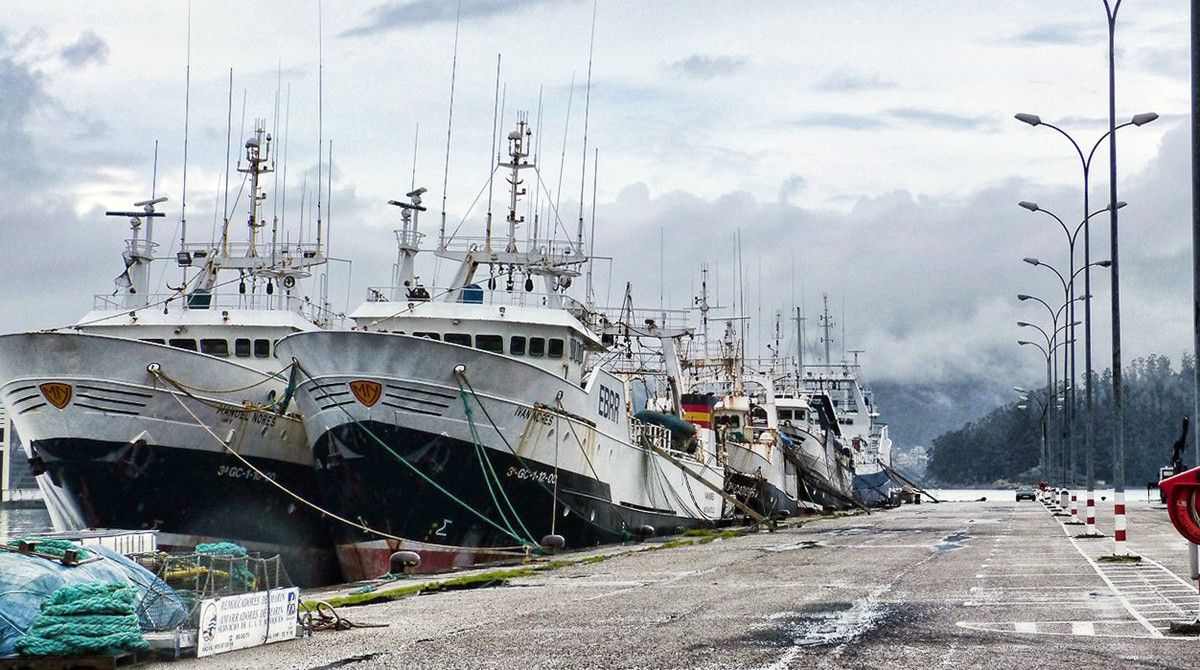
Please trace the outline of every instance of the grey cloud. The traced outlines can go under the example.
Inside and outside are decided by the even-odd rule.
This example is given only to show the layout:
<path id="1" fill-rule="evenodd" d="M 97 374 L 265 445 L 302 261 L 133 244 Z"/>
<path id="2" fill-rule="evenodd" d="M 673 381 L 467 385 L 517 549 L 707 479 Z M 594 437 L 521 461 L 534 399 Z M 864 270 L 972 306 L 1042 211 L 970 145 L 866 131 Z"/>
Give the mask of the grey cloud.
<path id="1" fill-rule="evenodd" d="M 461 7 L 461 20 L 483 19 L 511 13 L 531 6 L 548 4 L 550 0 L 462 0 L 460 4 L 447 0 L 413 0 L 409 2 L 394 2 L 378 5 L 369 10 L 364 23 L 341 33 L 341 37 L 358 37 L 433 24 L 456 22 Z"/>
<path id="2" fill-rule="evenodd" d="M 60 54 L 61 58 L 72 67 L 79 68 L 83 67 L 90 63 L 103 64 L 107 57 L 109 49 L 105 41 L 92 31 L 86 31 L 75 42 L 61 49 Z"/>
<path id="3" fill-rule="evenodd" d="M 0 193 L 7 191 L 9 186 L 28 185 L 30 180 L 40 173 L 36 163 L 30 165 L 26 158 L 30 155 L 31 139 L 28 132 L 29 120 L 37 110 L 50 102 L 43 90 L 42 76 L 20 58 L 19 46 L 10 46 L 4 34 L 0 32 L 0 91 L 5 91 L 0 97 Z"/>
<path id="4" fill-rule="evenodd" d="M 1138 64 L 1144 69 L 1162 76 L 1186 81 L 1190 75 L 1190 55 L 1188 46 L 1178 46 L 1176 47 L 1154 48 L 1147 48 L 1139 50 Z"/>
<path id="5" fill-rule="evenodd" d="M 916 108 L 897 108 L 889 110 L 887 114 L 891 117 L 899 120 L 923 124 L 953 130 L 981 130 L 995 125 L 991 119 L 984 117 L 967 116 L 946 112 Z"/>
<path id="6" fill-rule="evenodd" d="M 1101 32 L 1095 27 L 1061 23 L 1040 25 L 1020 33 L 1014 37 L 1014 41 L 1025 44 L 1034 45 L 1073 45 L 1093 42 L 1100 36 Z"/>
<path id="7" fill-rule="evenodd" d="M 842 73 L 829 76 L 815 85 L 816 90 L 830 92 L 846 92 L 893 89 L 897 86 L 896 82 L 884 79 L 877 73 L 866 75 L 847 73 Z"/>
<path id="8" fill-rule="evenodd" d="M 780 188 L 779 198 L 781 202 L 786 202 L 790 201 L 792 197 L 799 194 L 806 187 L 806 181 L 804 177 L 798 174 L 792 174 L 785 179 Z"/>
<path id="9" fill-rule="evenodd" d="M 880 128 L 886 125 L 884 121 L 876 117 L 855 114 L 841 113 L 815 113 L 806 115 L 797 120 L 794 124 L 809 127 L 823 127 L 856 130 L 867 130 Z"/>
<path id="10" fill-rule="evenodd" d="M 667 69 L 679 75 L 695 79 L 710 79 L 720 76 L 730 75 L 742 69 L 746 64 L 746 60 L 740 57 L 726 56 L 712 56 L 700 54 L 696 54 L 673 63 Z"/>

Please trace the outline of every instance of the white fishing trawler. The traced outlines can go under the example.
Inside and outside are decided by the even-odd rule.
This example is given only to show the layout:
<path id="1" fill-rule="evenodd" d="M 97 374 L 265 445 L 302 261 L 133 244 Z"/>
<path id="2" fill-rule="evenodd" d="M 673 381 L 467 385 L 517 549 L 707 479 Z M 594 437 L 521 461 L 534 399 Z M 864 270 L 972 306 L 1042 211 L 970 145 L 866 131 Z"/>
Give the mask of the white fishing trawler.
<path id="1" fill-rule="evenodd" d="M 852 351 L 854 362 L 831 363 L 829 343 L 831 322 L 826 297 L 822 319 L 826 349 L 824 365 L 804 365 L 800 385 L 802 389 L 811 393 L 822 393 L 829 397 L 843 443 L 843 455 L 852 462 L 846 470 L 855 498 L 863 505 L 876 506 L 887 503 L 891 498 L 892 476 L 889 471 L 891 463 L 891 442 L 886 424 L 880 421 L 870 393 L 860 383 L 860 368 L 857 358 L 859 351 Z"/>
<path id="2" fill-rule="evenodd" d="M 458 265 L 449 287 L 426 289 L 415 274 L 421 189 L 411 192 L 404 208 L 395 286 L 372 291 L 372 299 L 352 313 L 353 331 L 299 333 L 280 340 L 277 351 L 282 360 L 295 360 L 303 373 L 295 392 L 311 438 L 321 490 L 333 511 L 371 530 L 339 526 L 336 545 L 347 578 L 373 577 L 388 571 L 388 557 L 398 549 L 416 550 L 422 557 L 421 569 L 436 570 L 518 555 L 543 543 L 577 548 L 712 524 L 721 518 L 723 476 L 712 431 L 692 426 L 681 431 L 634 418 L 629 384 L 601 363 L 608 348 L 593 327 L 595 314 L 566 293 L 585 262 L 582 221 L 575 240 L 540 231 L 535 217 L 527 240 L 520 237 L 519 197 L 526 195 L 523 171 L 536 169 L 528 155 L 532 132 L 523 114 L 508 139 L 508 160 L 492 168 L 506 170 L 509 190 L 505 235 L 493 235 L 490 210 L 482 238 L 446 235 L 444 214 L 436 254 Z M 679 369 L 672 339 L 663 333 L 665 357 Z M 670 415 L 683 423 L 677 393 Z"/>
<path id="3" fill-rule="evenodd" d="M 245 144 L 245 164 L 238 164 L 247 181 L 248 239 L 243 243 L 231 242 L 228 217 L 216 243 L 181 240 L 176 255 L 163 259 L 152 231 L 162 197 L 136 203 L 137 211 L 107 213 L 129 220 L 132 234 L 123 253 L 124 267 L 113 295 L 97 296 L 94 309 L 68 328 L 0 336 L 0 398 L 23 440 L 36 474 L 45 474 L 55 490 L 47 497 L 56 531 L 96 528 L 157 529 L 159 546 L 190 548 L 201 542 L 231 540 L 261 552 L 282 553 L 298 582 L 327 581 L 337 575 L 324 520 L 271 482 L 310 499 L 315 498 L 311 458 L 302 422 L 288 410 L 288 373 L 274 357 L 275 342 L 288 334 L 316 329 L 321 320 L 298 284 L 326 261 L 321 241 L 298 243 L 281 240 L 278 220 L 264 221 L 261 177 L 272 170 L 271 136 L 259 125 Z M 151 263 L 173 260 L 184 275 L 180 285 L 152 294 L 150 280 Z"/>

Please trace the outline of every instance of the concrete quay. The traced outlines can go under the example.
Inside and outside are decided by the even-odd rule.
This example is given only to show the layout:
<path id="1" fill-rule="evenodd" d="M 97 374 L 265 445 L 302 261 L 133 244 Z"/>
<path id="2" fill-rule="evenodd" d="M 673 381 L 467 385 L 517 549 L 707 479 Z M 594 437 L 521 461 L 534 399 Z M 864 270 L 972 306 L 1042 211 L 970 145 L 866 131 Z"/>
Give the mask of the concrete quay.
<path id="1" fill-rule="evenodd" d="M 1200 639 L 1170 636 L 1169 621 L 1194 619 L 1200 606 L 1195 583 L 1188 580 L 1185 545 L 1170 525 L 1162 505 L 1134 501 L 1129 503 L 1129 550 L 1144 557 L 1140 564 L 1110 564 L 1096 560 L 1112 551 L 1111 539 L 1077 539 L 1084 527 L 1065 524 L 1039 503 L 1006 499 L 982 502 L 925 504 L 863 515 L 814 520 L 780 530 L 653 550 L 646 545 L 602 550 L 608 559 L 537 572 L 488 589 L 450 590 L 338 610 L 351 621 L 389 626 L 320 632 L 300 640 L 172 664 L 178 668 L 293 668 L 366 670 L 370 668 L 994 668 L 1194 668 L 1200 666 Z M 1112 499 L 1098 503 L 1098 528 L 1111 534 Z"/>

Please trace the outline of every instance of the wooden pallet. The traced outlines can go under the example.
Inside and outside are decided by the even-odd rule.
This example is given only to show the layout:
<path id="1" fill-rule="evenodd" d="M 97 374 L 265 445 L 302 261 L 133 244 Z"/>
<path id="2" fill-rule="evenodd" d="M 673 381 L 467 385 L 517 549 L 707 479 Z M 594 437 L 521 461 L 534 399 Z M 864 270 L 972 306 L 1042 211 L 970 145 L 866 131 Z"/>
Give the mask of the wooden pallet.
<path id="1" fill-rule="evenodd" d="M 115 670 L 121 668 L 131 668 L 158 660 L 157 650 L 146 650 L 113 656 L 50 657 L 44 658 L 16 658 L 10 659 L 0 658 L 0 670 Z"/>

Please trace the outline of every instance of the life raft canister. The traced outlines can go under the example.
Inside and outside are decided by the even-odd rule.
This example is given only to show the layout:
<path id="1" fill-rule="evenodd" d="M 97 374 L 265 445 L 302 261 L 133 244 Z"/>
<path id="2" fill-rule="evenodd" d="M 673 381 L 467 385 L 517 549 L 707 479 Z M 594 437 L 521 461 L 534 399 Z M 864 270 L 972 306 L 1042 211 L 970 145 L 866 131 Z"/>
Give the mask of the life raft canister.
<path id="1" fill-rule="evenodd" d="M 1178 532 L 1191 543 L 1200 544 L 1200 512 L 1197 508 L 1200 503 L 1200 466 L 1163 480 L 1158 485 L 1165 495 L 1170 519 Z"/>

